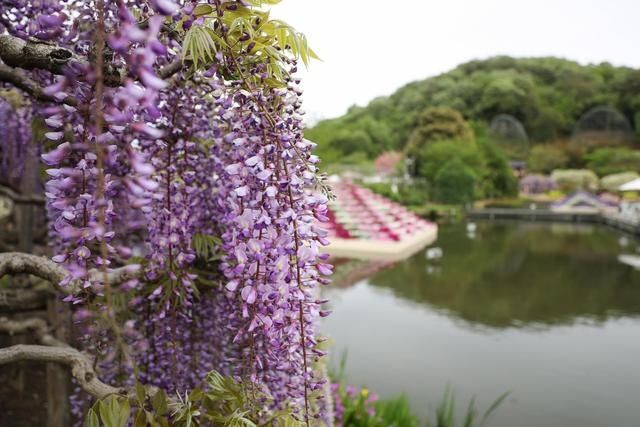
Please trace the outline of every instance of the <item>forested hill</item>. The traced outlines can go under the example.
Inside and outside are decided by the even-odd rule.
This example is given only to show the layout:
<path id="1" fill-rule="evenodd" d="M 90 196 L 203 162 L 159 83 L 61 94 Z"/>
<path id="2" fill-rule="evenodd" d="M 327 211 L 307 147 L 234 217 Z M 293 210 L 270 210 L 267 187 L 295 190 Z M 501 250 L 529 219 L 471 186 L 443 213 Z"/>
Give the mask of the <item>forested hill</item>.
<path id="1" fill-rule="evenodd" d="M 477 124 L 488 123 L 498 114 L 510 114 L 522 122 L 532 142 L 549 141 L 569 136 L 577 120 L 592 107 L 600 105 L 613 106 L 625 115 L 631 124 L 640 123 L 640 70 L 613 66 L 607 63 L 584 66 L 572 61 L 556 58 L 527 58 L 496 57 L 485 60 L 479 60 L 466 63 L 449 72 L 404 86 L 390 96 L 376 98 L 365 107 L 353 107 L 342 117 L 323 121 L 307 131 L 307 137 L 320 144 L 319 153 L 328 163 L 349 156 L 371 158 L 387 150 L 402 150 L 415 126 L 419 115 L 426 107 L 441 106 L 455 108 L 468 120 Z"/>

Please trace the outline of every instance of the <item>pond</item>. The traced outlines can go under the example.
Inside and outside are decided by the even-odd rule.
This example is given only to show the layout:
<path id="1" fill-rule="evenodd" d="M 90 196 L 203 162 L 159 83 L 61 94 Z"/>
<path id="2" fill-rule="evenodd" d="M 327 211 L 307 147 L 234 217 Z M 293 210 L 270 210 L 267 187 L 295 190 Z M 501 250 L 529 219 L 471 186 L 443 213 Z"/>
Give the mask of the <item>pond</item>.
<path id="1" fill-rule="evenodd" d="M 516 223 L 488 223 L 478 223 L 474 234 L 463 225 L 441 227 L 435 246 L 442 248 L 443 256 L 438 261 L 427 260 L 424 252 L 346 288 L 335 287 L 328 291 L 335 312 L 325 320 L 324 329 L 334 342 L 333 363 L 346 351 L 346 378 L 350 384 L 367 386 L 385 398 L 405 392 L 417 414 L 424 417 L 433 412 L 448 385 L 455 391 L 460 414 L 474 395 L 482 412 L 502 393 L 510 390 L 510 395 L 488 423 L 495 427 L 601 427 L 605 426 L 628 427 L 640 425 L 640 272 L 618 261 L 618 255 L 638 253 L 640 243 L 602 227 L 566 224 Z"/>

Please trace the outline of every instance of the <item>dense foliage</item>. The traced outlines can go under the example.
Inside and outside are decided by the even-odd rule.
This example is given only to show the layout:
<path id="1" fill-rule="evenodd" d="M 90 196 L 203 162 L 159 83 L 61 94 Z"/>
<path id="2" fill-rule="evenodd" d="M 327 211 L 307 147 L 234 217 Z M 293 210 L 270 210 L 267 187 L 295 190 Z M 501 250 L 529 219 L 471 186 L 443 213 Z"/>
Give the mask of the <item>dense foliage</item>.
<path id="1" fill-rule="evenodd" d="M 553 170 L 567 167 L 569 163 L 569 157 L 562 148 L 555 145 L 547 145 L 545 144 L 536 146 L 531 149 L 527 165 L 527 169 L 532 172 L 550 174 Z"/>
<path id="2" fill-rule="evenodd" d="M 463 142 L 472 142 L 474 139 L 474 134 L 472 129 L 459 112 L 451 108 L 435 107 L 424 110 L 418 119 L 418 125 L 412 134 L 407 144 L 406 149 L 409 156 L 414 156 L 421 149 L 431 142 L 446 140 L 457 140 Z"/>
<path id="3" fill-rule="evenodd" d="M 434 179 L 434 200 L 445 203 L 456 204 L 462 204 L 471 203 L 474 199 L 474 195 L 475 185 L 478 179 L 471 169 L 464 164 L 459 158 L 453 158 L 445 163 L 439 170 Z"/>
<path id="4" fill-rule="evenodd" d="M 231 425 L 271 424 L 283 418 L 289 426 L 329 416 L 324 377 L 318 363 L 323 354 L 316 331 L 318 319 L 325 315 L 315 287 L 328 283 L 331 267 L 318 249 L 329 242 L 318 223 L 326 220 L 327 195 L 317 170 L 318 157 L 311 154 L 314 144 L 302 138 L 302 110 L 296 64 L 316 57 L 303 36 L 281 21 L 271 19 L 265 7 L 279 0 L 215 0 L 199 3 L 175 0 L 74 2 L 47 0 L 38 2 L 12 1 L 0 9 L 0 47 L 17 46 L 22 55 L 46 56 L 47 61 L 4 55 L 1 59 L 20 71 L 7 71 L 27 95 L 16 105 L 0 99 L 0 118 L 14 137 L 2 140 L 1 167 L 20 170 L 33 121 L 46 122 L 42 160 L 48 168 L 45 195 L 53 260 L 68 273 L 59 286 L 74 315 L 77 341 L 94 358 L 99 377 L 118 387 L 136 387 L 136 423 L 204 424 L 229 418 Z M 125 413 L 131 399 L 99 401 L 99 416 Z M 212 396 L 227 389 L 248 397 L 233 407 L 219 406 Z M 77 416 L 85 414 L 88 400 L 79 388 L 72 399 Z M 151 415 L 148 399 L 159 399 Z M 19 178 L 9 174 L 8 184 Z M 94 410 L 88 422 L 97 420 Z"/>
<path id="5" fill-rule="evenodd" d="M 410 83 L 389 96 L 375 99 L 365 107 L 353 107 L 342 117 L 321 122 L 307 132 L 307 137 L 320 144 L 319 153 L 330 162 L 352 153 L 353 145 L 344 146 L 336 141 L 353 141 L 358 134 L 359 150 L 375 155 L 390 149 L 401 150 L 419 125 L 421 113 L 428 107 L 448 107 L 457 110 L 469 121 L 489 123 L 499 114 L 506 113 L 521 121 L 533 143 L 564 138 L 571 135 L 579 118 L 593 107 L 600 105 L 609 105 L 620 111 L 631 124 L 635 123 L 640 107 L 640 71 L 623 67 L 616 67 L 606 63 L 584 66 L 572 61 L 554 58 L 533 58 L 517 59 L 506 57 L 497 57 L 466 63 L 449 72 L 421 81 Z M 382 144 L 376 142 L 380 137 Z"/>
<path id="6" fill-rule="evenodd" d="M 602 176 L 629 171 L 633 171 L 640 172 L 640 151 L 633 150 L 623 147 L 617 148 L 603 148 L 589 153 L 585 156 L 586 166 L 600 176 Z"/>
<path id="7" fill-rule="evenodd" d="M 517 195 L 517 181 L 502 151 L 493 143 L 486 139 L 480 139 L 476 142 L 472 141 L 447 140 L 435 141 L 415 151 L 414 169 L 415 175 L 427 181 L 434 189 L 431 195 L 433 200 L 441 201 L 452 200 L 451 196 L 445 196 L 446 200 L 435 196 L 438 176 L 447 163 L 454 161 L 463 166 L 465 170 L 472 173 L 474 177 L 473 183 L 474 190 L 470 192 L 472 201 L 475 197 L 482 198 L 511 197 Z M 464 189 L 463 193 L 452 198 L 461 200 L 468 201 L 469 192 Z M 452 187 L 452 191 L 456 191 L 462 187 Z M 446 181 L 441 184 L 446 186 Z"/>

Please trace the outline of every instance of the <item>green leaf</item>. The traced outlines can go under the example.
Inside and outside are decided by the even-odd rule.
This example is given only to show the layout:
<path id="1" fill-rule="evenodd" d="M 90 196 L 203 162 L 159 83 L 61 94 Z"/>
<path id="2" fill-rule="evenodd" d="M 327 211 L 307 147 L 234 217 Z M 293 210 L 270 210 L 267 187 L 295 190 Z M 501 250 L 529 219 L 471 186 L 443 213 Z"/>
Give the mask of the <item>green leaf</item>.
<path id="1" fill-rule="evenodd" d="M 321 62 L 321 59 L 313 49 L 309 48 L 309 53 L 310 57 L 316 60 L 320 60 Z"/>
<path id="2" fill-rule="evenodd" d="M 201 64 L 209 64 L 215 60 L 215 56 L 218 50 L 226 46 L 223 40 L 210 28 L 205 25 L 193 25 L 186 34 L 183 43 L 183 59 L 192 61 L 196 68 Z"/>
<path id="3" fill-rule="evenodd" d="M 135 416 L 134 421 L 134 427 L 146 427 L 147 425 L 147 418 L 144 410 L 140 409 L 138 409 Z"/>
<path id="4" fill-rule="evenodd" d="M 136 395 L 138 402 L 140 405 L 144 405 L 146 395 L 144 386 L 137 381 L 137 379 L 136 378 L 135 385 L 135 389 Z"/>
<path id="5" fill-rule="evenodd" d="M 119 411 L 119 417 L 117 421 L 118 422 L 117 426 L 120 427 L 126 427 L 126 426 L 131 414 L 131 407 L 129 402 L 128 399 L 123 399 L 119 406 L 120 410 Z"/>
<path id="6" fill-rule="evenodd" d="M 215 8 L 209 4 L 204 3 L 200 3 L 195 7 L 194 12 L 193 12 L 195 16 L 200 16 L 212 14 L 215 10 Z"/>
<path id="7" fill-rule="evenodd" d="M 197 256 L 207 261 L 211 261 L 219 254 L 222 243 L 221 239 L 215 236 L 198 233 L 193 235 L 192 240 L 192 246 Z"/>
<path id="8" fill-rule="evenodd" d="M 108 397 L 100 401 L 98 405 L 100 417 L 104 426 L 107 427 L 126 427 L 127 422 L 129 419 L 131 410 L 130 405 L 127 399 L 120 399 L 115 396 L 108 396 Z"/>
<path id="9" fill-rule="evenodd" d="M 198 389 L 194 389 L 188 396 L 188 401 L 191 402 L 196 402 L 202 399 L 202 398 L 204 394 L 202 390 Z"/>
<path id="10" fill-rule="evenodd" d="M 97 414 L 96 413 L 93 408 L 90 408 L 85 419 L 84 426 L 85 427 L 100 427 L 99 419 Z"/>
<path id="11" fill-rule="evenodd" d="M 482 418 L 480 426 L 484 426 L 486 422 L 494 411 L 499 407 L 510 394 L 512 392 L 508 391 L 510 392 L 506 392 L 497 398 L 487 410 L 484 414 Z"/>
<path id="12" fill-rule="evenodd" d="M 113 418 L 112 412 L 110 406 L 107 402 L 108 397 L 107 399 L 98 402 L 98 410 L 102 424 L 108 427 L 112 427 L 114 423 Z"/>
<path id="13" fill-rule="evenodd" d="M 167 413 L 168 409 L 167 397 L 165 393 L 162 389 L 159 389 L 157 393 L 151 398 L 151 403 L 153 408 L 158 415 L 164 415 Z"/>

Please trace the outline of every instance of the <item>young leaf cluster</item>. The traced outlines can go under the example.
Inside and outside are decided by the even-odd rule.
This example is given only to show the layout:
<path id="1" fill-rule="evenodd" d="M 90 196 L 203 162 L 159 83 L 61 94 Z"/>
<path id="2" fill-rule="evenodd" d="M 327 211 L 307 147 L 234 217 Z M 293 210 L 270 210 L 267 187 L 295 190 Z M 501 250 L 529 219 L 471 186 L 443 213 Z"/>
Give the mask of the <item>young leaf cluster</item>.
<path id="1" fill-rule="evenodd" d="M 289 427 L 300 427 L 304 424 L 297 420 L 289 412 L 281 412 L 267 416 L 267 412 L 256 406 L 257 402 L 263 401 L 268 402 L 268 397 L 259 391 L 254 383 L 240 382 L 229 376 L 224 376 L 213 370 L 207 375 L 204 389 L 196 389 L 182 396 L 178 396 L 178 401 L 172 405 L 174 425 L 188 427 L 195 425 L 212 425 L 230 427 L 253 427 L 264 426 Z"/>
<path id="2" fill-rule="evenodd" d="M 131 413 L 131 407 L 127 398 L 120 396 L 112 395 L 98 401 L 89 411 L 85 420 L 84 427 L 126 427 L 128 421 Z"/>
<path id="3" fill-rule="evenodd" d="M 183 59 L 193 62 L 194 68 L 206 69 L 216 62 L 216 54 L 220 52 L 224 53 L 226 69 L 232 79 L 240 79 L 241 69 L 249 69 L 261 64 L 268 77 L 262 80 L 268 85 L 275 87 L 285 86 L 288 75 L 287 66 L 289 60 L 301 60 L 307 67 L 312 59 L 319 59 L 318 55 L 310 48 L 306 37 L 284 21 L 270 18 L 270 11 L 261 9 L 265 5 L 274 5 L 280 2 L 276 0 L 253 0 L 246 6 L 239 4 L 217 6 L 203 3 L 196 6 L 194 13 L 198 19 L 186 32 L 183 44 Z M 257 78 L 250 75 L 243 78 Z"/>
<path id="4" fill-rule="evenodd" d="M 219 237 L 198 233 L 193 235 L 192 240 L 192 246 L 198 258 L 200 258 L 207 262 L 215 261 L 220 255 L 220 249 L 222 242 Z"/>

